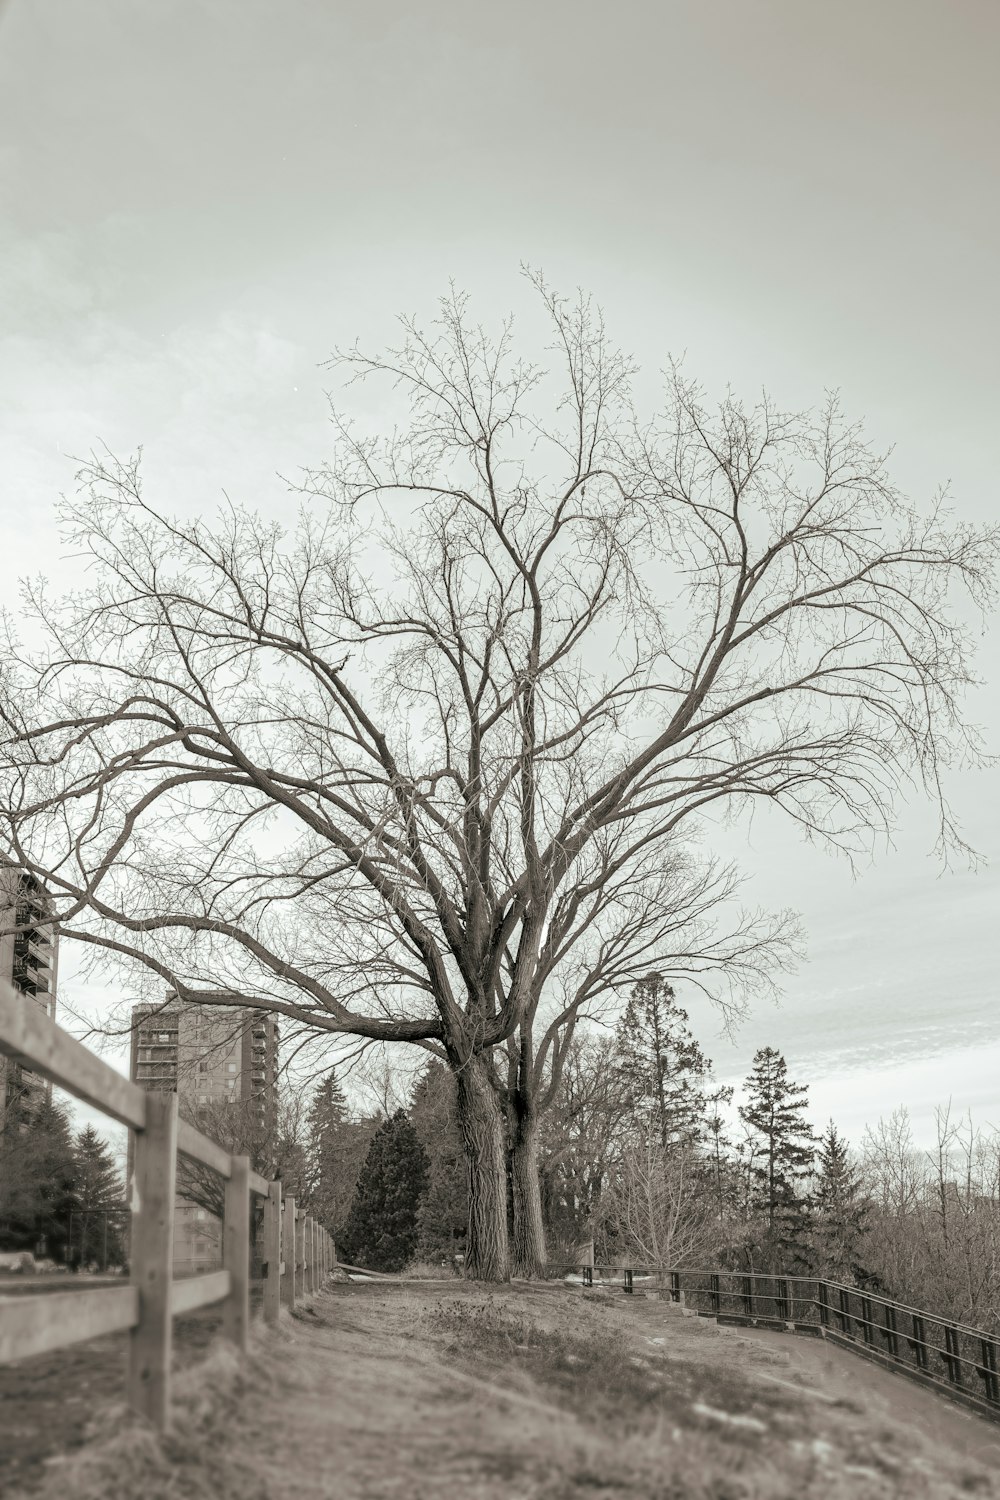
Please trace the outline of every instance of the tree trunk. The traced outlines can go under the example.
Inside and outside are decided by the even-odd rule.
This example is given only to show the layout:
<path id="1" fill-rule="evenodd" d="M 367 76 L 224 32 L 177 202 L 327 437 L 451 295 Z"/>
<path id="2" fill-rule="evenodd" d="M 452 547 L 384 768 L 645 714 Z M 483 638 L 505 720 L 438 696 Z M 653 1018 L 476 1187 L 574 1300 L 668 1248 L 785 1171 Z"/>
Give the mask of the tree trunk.
<path id="1" fill-rule="evenodd" d="M 504 1283 L 510 1279 L 510 1251 L 508 1233 L 505 1134 L 505 1122 L 496 1090 L 490 1076 L 488 1059 L 475 1054 L 456 1071 L 458 1119 L 465 1149 L 469 1176 L 469 1213 L 465 1268 L 467 1278 Z"/>
<path id="2" fill-rule="evenodd" d="M 512 1234 L 513 1276 L 531 1278 L 541 1275 L 546 1259 L 546 1250 L 538 1165 L 538 1120 L 533 1101 L 526 1101 L 522 1095 L 516 1094 L 511 1098 L 509 1127 L 510 1133 L 509 1167 L 513 1225 Z"/>

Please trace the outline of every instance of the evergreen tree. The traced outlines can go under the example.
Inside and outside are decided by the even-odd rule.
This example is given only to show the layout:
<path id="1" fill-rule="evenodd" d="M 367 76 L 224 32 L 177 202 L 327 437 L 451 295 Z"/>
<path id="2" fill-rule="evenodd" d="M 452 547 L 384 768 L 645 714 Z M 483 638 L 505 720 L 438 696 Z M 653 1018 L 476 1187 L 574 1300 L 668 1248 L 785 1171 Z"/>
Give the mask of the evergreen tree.
<path id="1" fill-rule="evenodd" d="M 332 1068 L 316 1089 L 306 1117 L 306 1153 L 308 1164 L 308 1187 L 306 1195 L 310 1212 L 334 1237 L 349 1208 L 360 1163 L 349 1118 L 346 1098 L 335 1072 Z"/>
<path id="2" fill-rule="evenodd" d="M 432 1060 L 417 1081 L 409 1113 L 410 1120 L 428 1157 L 428 1184 L 420 1208 L 418 1249 L 421 1257 L 435 1261 L 464 1251 L 468 1220 L 468 1177 L 464 1149 L 457 1116 L 457 1090 L 454 1074 L 442 1063 Z"/>
<path id="3" fill-rule="evenodd" d="M 690 1146 L 703 1135 L 708 1107 L 706 1093 L 712 1067 L 689 1029 L 687 1013 L 677 1005 L 674 990 L 658 972 L 643 977 L 634 987 L 616 1032 L 617 1066 L 631 1101 L 634 1121 L 665 1148 L 670 1145 Z"/>
<path id="4" fill-rule="evenodd" d="M 807 1208 L 800 1185 L 811 1170 L 815 1152 L 813 1132 L 803 1113 L 807 1105 L 808 1087 L 793 1083 L 788 1077 L 786 1060 L 776 1049 L 765 1047 L 755 1053 L 752 1071 L 745 1083 L 747 1103 L 739 1107 L 739 1114 L 752 1136 L 755 1149 L 750 1174 L 754 1192 L 751 1206 L 766 1216 L 768 1232 L 776 1249 L 801 1255 Z"/>
<path id="5" fill-rule="evenodd" d="M 110 1264 L 120 1264 L 124 1261 L 123 1217 L 120 1211 L 124 1205 L 123 1183 L 109 1146 L 92 1126 L 88 1126 L 76 1136 L 74 1151 L 76 1170 L 75 1198 L 77 1211 L 69 1251 L 71 1260 L 86 1264 L 95 1260 L 104 1269 Z"/>
<path id="6" fill-rule="evenodd" d="M 720 1220 L 724 1218 L 727 1210 L 734 1207 L 737 1195 L 732 1158 L 732 1143 L 728 1135 L 722 1109 L 731 1103 L 734 1092 L 732 1085 L 721 1085 L 706 1096 L 706 1109 L 704 1135 L 705 1152 L 703 1170 L 710 1184 L 717 1214 Z"/>
<path id="7" fill-rule="evenodd" d="M 0 1242 L 8 1249 L 24 1249 L 61 1261 L 66 1259 L 70 1211 L 78 1205 L 75 1194 L 77 1170 L 72 1138 L 65 1109 L 44 1097 L 24 1104 L 12 1126 L 4 1131 L 0 1149 Z"/>
<path id="8" fill-rule="evenodd" d="M 359 1176 L 348 1220 L 339 1237 L 343 1259 L 383 1271 L 401 1271 L 415 1255 L 419 1236 L 419 1212 L 429 1173 L 428 1157 L 404 1111 L 400 1110 L 376 1130 Z"/>
<path id="9" fill-rule="evenodd" d="M 817 1272 L 838 1279 L 854 1278 L 857 1266 L 859 1247 L 869 1213 L 869 1207 L 862 1189 L 860 1169 L 851 1162 L 847 1145 L 831 1120 L 820 1144 L 818 1174 L 813 1197 L 813 1245 Z"/>

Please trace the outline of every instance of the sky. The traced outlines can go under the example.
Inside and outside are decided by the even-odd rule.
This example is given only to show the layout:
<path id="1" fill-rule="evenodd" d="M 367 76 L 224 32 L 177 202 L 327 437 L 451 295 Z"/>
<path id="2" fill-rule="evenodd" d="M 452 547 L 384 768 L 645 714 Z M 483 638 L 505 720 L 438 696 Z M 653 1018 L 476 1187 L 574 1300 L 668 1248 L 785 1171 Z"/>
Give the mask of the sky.
<path id="1" fill-rule="evenodd" d="M 713 392 L 769 390 L 783 407 L 808 407 L 834 386 L 880 448 L 894 445 L 892 475 L 918 501 L 949 482 L 957 514 L 979 522 L 997 515 L 994 445 L 1000 208 L 994 180 L 1000 121 L 994 77 L 1000 22 L 995 0 L 843 0 L 831 7 L 786 0 L 574 0 L 492 7 L 394 0 L 171 0 L 8 0 L 0 8 L 0 510 L 0 594 L 12 605 L 24 571 L 72 580 L 79 562 L 61 555 L 51 505 L 73 482 L 74 460 L 100 442 L 123 454 L 143 445 L 148 489 L 170 506 L 212 509 L 222 495 L 280 511 L 284 475 L 328 452 L 322 363 L 339 343 L 384 343 L 401 311 L 428 315 L 451 278 L 469 291 L 484 322 L 527 303 L 519 265 L 541 266 L 554 286 L 593 292 L 617 341 L 637 355 L 650 385 L 672 353 Z M 996 999 L 1000 770 L 957 775 L 949 791 L 983 866 L 940 872 L 929 808 L 904 808 L 895 844 L 858 876 L 772 819 L 718 837 L 747 870 L 749 901 L 801 911 L 810 954 L 777 1006 L 759 1004 L 734 1039 L 718 1037 L 718 1018 L 692 1001 L 691 1016 L 723 1079 L 744 1077 L 756 1046 L 776 1045 L 809 1092 L 818 1125 L 832 1115 L 849 1137 L 901 1104 L 924 1141 L 937 1103 L 1000 1126 L 1000 1009 Z M 1000 750 L 1000 635 L 993 624 L 982 640 L 971 716 Z M 112 997 L 78 979 L 66 945 L 60 983 L 69 1003 L 98 1010 Z"/>

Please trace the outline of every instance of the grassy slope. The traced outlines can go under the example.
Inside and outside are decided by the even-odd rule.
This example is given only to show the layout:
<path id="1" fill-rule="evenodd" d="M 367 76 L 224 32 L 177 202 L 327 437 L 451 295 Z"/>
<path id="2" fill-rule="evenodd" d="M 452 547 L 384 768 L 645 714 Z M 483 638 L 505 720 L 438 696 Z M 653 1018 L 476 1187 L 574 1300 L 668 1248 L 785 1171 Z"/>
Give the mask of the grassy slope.
<path id="1" fill-rule="evenodd" d="M 516 1500 L 758 1500 L 948 1500 L 969 1494 L 1000 1495 L 987 1472 L 925 1447 L 911 1429 L 887 1428 L 867 1411 L 861 1376 L 857 1401 L 806 1388 L 780 1349 L 675 1316 L 665 1305 L 538 1288 L 487 1293 L 464 1285 L 402 1289 L 380 1286 L 338 1288 L 316 1300 L 315 1311 L 260 1344 L 243 1373 L 223 1352 L 180 1387 L 175 1430 L 165 1447 L 121 1424 L 121 1413 L 106 1413 L 91 1445 L 51 1470 L 37 1493 L 44 1500 L 123 1500 L 141 1494 L 149 1500 L 281 1500 L 325 1496 L 363 1500 Z"/>

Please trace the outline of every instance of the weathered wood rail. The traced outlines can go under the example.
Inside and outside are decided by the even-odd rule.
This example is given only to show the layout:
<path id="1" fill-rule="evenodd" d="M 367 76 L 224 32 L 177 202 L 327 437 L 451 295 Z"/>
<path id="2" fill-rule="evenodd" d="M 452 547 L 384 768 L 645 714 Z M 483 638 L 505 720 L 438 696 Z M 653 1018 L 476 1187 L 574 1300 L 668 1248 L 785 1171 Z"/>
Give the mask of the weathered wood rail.
<path id="1" fill-rule="evenodd" d="M 318 1291 L 335 1263 L 335 1247 L 329 1234 L 282 1192 L 281 1181 L 268 1181 L 251 1169 L 249 1157 L 229 1153 L 178 1116 L 177 1094 L 145 1091 L 122 1076 L 8 986 L 0 982 L 0 1052 L 134 1131 L 134 1167 L 129 1189 L 131 1236 L 128 1285 L 33 1296 L 0 1297 L 0 1363 L 8 1363 L 118 1331 L 129 1331 L 127 1398 L 131 1407 L 162 1430 L 169 1422 L 173 1318 L 210 1305 L 222 1304 L 224 1336 L 245 1353 L 250 1317 L 251 1200 L 263 1199 L 263 1317 L 276 1324 L 282 1305 L 294 1309 L 297 1300 Z M 221 1269 L 175 1281 L 173 1274 L 174 1217 L 178 1152 L 215 1171 L 225 1181 Z"/>

